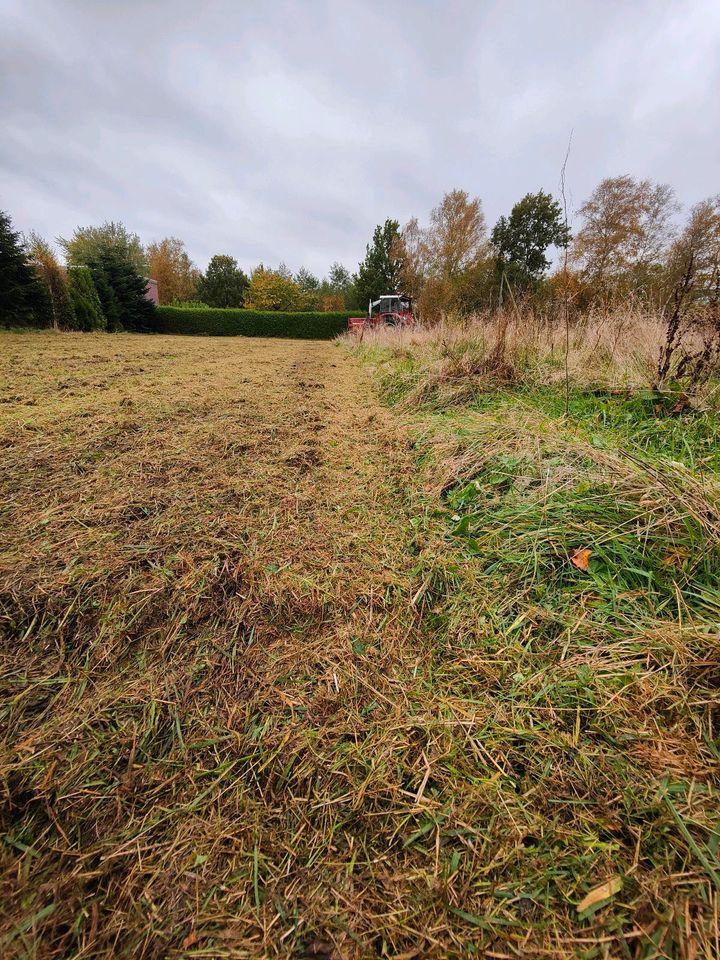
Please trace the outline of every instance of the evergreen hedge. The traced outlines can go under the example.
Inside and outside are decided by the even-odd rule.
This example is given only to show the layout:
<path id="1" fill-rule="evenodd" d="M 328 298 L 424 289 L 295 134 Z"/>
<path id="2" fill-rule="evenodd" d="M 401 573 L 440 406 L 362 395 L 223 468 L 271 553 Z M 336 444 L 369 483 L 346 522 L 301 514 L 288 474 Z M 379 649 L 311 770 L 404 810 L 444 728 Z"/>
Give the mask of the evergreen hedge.
<path id="1" fill-rule="evenodd" d="M 279 337 L 295 339 L 330 339 L 346 329 L 348 317 L 357 316 L 357 311 L 327 312 L 263 312 L 246 309 L 186 308 L 170 306 L 159 306 L 156 312 L 156 330 L 161 333 L 221 336 L 248 336 Z"/>

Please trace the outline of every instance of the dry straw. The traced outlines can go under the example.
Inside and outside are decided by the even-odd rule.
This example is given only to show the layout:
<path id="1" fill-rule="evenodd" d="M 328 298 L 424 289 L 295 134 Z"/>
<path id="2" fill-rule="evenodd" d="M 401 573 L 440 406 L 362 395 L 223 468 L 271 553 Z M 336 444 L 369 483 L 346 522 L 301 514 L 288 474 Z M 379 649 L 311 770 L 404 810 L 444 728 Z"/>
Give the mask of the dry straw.
<path id="1" fill-rule="evenodd" d="M 414 400 L 400 420 L 377 403 L 356 360 L 336 344 L 253 340 L 44 334 L 5 337 L 0 434 L 0 595 L 3 956 L 27 957 L 463 957 L 708 958 L 717 955 L 717 643 L 720 595 L 712 584 L 718 519 L 714 480 L 689 466 L 662 466 L 594 444 L 573 425 L 531 406 L 434 414 Z M 464 342 L 482 334 L 498 382 L 553 369 L 554 335 L 507 324 L 501 353 L 495 327 L 373 335 L 375 355 L 412 391 L 436 375 L 431 401 L 468 380 Z M 628 384 L 639 378 L 655 347 L 648 328 L 630 327 L 624 337 L 590 325 L 572 357 L 573 368 L 612 363 Z M 654 598 L 647 591 L 648 556 L 669 572 Z M 587 575 L 566 561 L 581 545 L 595 549 Z M 470 518 L 466 536 L 451 535 L 461 514 Z M 538 341 L 543 347 L 526 365 L 523 351 Z"/>

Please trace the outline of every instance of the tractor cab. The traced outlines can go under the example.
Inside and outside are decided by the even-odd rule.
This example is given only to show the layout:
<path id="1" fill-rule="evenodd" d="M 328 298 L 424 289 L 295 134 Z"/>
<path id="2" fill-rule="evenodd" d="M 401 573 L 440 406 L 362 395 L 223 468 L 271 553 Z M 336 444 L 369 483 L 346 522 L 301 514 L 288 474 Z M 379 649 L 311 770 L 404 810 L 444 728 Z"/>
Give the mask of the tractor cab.
<path id="1" fill-rule="evenodd" d="M 415 323 L 415 319 L 412 312 L 412 301 L 410 297 L 397 293 L 384 295 L 369 303 L 367 318 L 356 317 L 348 319 L 348 329 L 355 329 L 367 327 L 377 327 L 382 325 L 401 326 Z"/>
<path id="2" fill-rule="evenodd" d="M 382 296 L 369 304 L 369 318 L 377 322 L 392 325 L 400 325 L 412 319 L 411 298 L 396 293 Z"/>

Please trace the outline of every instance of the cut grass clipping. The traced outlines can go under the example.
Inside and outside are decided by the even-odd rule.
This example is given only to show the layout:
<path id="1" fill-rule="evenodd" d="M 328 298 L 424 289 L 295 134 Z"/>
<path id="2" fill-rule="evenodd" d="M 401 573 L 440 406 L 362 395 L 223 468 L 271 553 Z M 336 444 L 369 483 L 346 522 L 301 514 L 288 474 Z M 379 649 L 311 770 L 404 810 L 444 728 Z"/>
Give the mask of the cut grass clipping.
<path id="1" fill-rule="evenodd" d="M 3 336 L 0 483 L 0 554 L 2 955 L 11 957 L 584 958 L 715 958 L 718 954 L 718 506 L 715 422 L 695 410 L 673 417 L 633 398 L 573 396 L 571 418 L 564 418 L 561 388 L 520 388 L 486 396 L 474 381 L 470 402 L 449 406 L 436 391 L 420 406 L 398 385 L 396 359 L 383 353 L 396 407 L 388 412 L 373 397 L 364 368 L 340 345 L 322 342 L 36 334 Z"/>

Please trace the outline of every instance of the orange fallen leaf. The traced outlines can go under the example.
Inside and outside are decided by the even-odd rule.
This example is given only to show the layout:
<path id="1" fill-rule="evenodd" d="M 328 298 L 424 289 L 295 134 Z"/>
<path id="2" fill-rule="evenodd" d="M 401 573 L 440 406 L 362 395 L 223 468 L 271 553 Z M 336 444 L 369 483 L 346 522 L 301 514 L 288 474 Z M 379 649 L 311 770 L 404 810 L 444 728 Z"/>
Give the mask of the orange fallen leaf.
<path id="1" fill-rule="evenodd" d="M 590 548 L 584 548 L 576 551 L 570 558 L 570 562 L 578 569 L 585 572 L 588 571 L 589 565 L 589 558 L 592 552 Z"/>
<path id="2" fill-rule="evenodd" d="M 192 930 L 185 938 L 182 945 L 183 949 L 187 949 L 197 943 L 199 938 L 196 933 Z"/>
<path id="3" fill-rule="evenodd" d="M 684 412 L 690 405 L 688 396 L 682 392 L 678 397 L 677 401 L 669 411 L 669 415 L 678 415 Z"/>
<path id="4" fill-rule="evenodd" d="M 621 890 L 623 885 L 622 878 L 616 874 L 608 880 L 592 889 L 575 908 L 580 915 L 600 903 L 613 897 Z"/>

